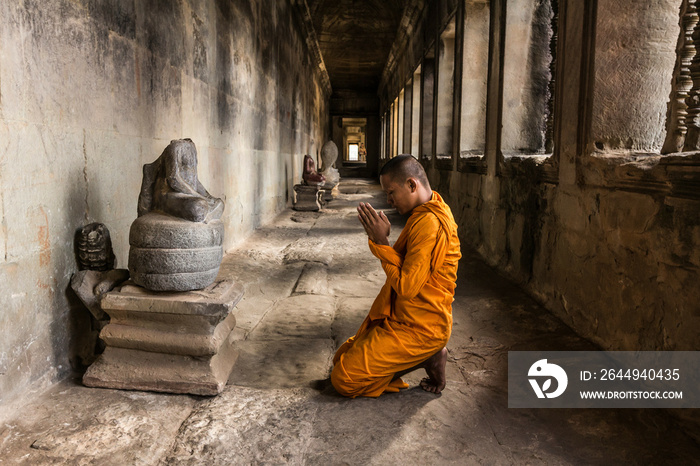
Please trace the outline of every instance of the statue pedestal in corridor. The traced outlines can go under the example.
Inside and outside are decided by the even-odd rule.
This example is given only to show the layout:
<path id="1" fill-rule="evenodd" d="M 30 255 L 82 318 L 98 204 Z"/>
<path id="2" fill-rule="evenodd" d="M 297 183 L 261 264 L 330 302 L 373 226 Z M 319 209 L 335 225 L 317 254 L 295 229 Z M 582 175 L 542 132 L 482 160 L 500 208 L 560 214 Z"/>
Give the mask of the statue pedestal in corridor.
<path id="1" fill-rule="evenodd" d="M 120 389 L 144 390 L 201 395 L 216 395 L 223 390 L 237 357 L 232 335 L 235 324 L 234 308 L 243 296 L 243 288 L 230 280 L 215 282 L 203 290 L 184 292 L 153 292 L 136 285 L 124 285 L 120 290 L 107 293 L 102 300 L 102 308 L 112 319 L 101 331 L 100 337 L 106 344 L 105 351 L 88 369 L 82 380 L 86 386 Z"/>
<path id="2" fill-rule="evenodd" d="M 300 184 L 294 185 L 293 209 L 299 211 L 319 211 L 322 207 L 324 190 L 323 190 L 318 186 L 309 186 Z"/>
<path id="3" fill-rule="evenodd" d="M 322 204 L 325 203 L 323 186 L 326 181 L 324 177 L 317 172 L 315 167 L 315 163 L 309 155 L 304 155 L 304 168 L 302 176 L 303 183 L 294 185 L 293 209 L 299 211 L 318 211 L 322 209 Z"/>
<path id="4" fill-rule="evenodd" d="M 220 219 L 224 209 L 224 201 L 210 195 L 198 180 L 196 147 L 190 139 L 172 140 L 157 160 L 143 166 L 143 179 L 138 204 L 138 217 L 130 228 L 129 272 L 132 280 L 120 288 L 102 295 L 99 306 L 110 319 L 100 332 L 100 338 L 107 347 L 82 377 L 85 386 L 145 390 L 202 395 L 216 395 L 223 390 L 237 357 L 232 338 L 235 321 L 233 311 L 243 294 L 243 289 L 230 280 L 216 280 L 223 255 L 224 226 Z"/>

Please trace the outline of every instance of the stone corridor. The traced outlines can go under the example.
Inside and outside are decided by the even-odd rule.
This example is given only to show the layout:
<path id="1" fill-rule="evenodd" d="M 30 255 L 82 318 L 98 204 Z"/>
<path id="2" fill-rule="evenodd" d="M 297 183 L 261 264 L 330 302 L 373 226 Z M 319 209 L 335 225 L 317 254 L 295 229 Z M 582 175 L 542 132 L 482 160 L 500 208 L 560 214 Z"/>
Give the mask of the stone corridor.
<path id="1" fill-rule="evenodd" d="M 193 464 L 212 465 L 247 464 L 542 464 L 692 464 L 700 457 L 700 448 L 666 412 L 650 410 L 531 410 L 507 408 L 507 350 L 594 350 L 512 284 L 495 274 L 472 252 L 464 249 L 454 307 L 454 330 L 449 346 L 448 385 L 440 397 L 424 392 L 416 385 L 424 373 L 416 372 L 406 378 L 412 388 L 376 399 L 343 399 L 326 382 L 335 348 L 359 326 L 384 279 L 379 262 L 369 253 L 364 233 L 356 218 L 355 205 L 362 200 L 387 208 L 379 186 L 367 180 L 343 180 L 340 196 L 319 213 L 284 210 L 272 223 L 256 231 L 243 245 L 227 255 L 220 271 L 245 285 L 245 295 L 237 309 L 236 336 L 241 353 L 224 393 L 212 398 L 84 388 L 78 378 L 62 382 L 45 393 L 24 397 L 33 401 L 14 408 L 0 423 L 0 465 L 22 464 L 121 465 Z M 401 227 L 393 227 L 392 241 L 397 237 Z M 389 215 L 396 226 L 402 219 Z"/>

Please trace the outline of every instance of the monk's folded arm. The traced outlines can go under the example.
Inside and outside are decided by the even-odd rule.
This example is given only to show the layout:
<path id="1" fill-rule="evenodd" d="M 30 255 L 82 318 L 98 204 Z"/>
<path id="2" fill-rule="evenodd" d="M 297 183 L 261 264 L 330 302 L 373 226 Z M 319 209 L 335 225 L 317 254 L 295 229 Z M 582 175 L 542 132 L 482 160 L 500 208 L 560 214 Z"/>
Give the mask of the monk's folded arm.
<path id="1" fill-rule="evenodd" d="M 432 215 L 426 215 L 414 225 L 409 235 L 407 252 L 401 268 L 387 262 L 381 262 L 387 276 L 388 282 L 399 296 L 410 299 L 416 296 L 429 278 L 432 253 L 435 247 L 440 225 L 436 217 Z"/>
<path id="2" fill-rule="evenodd" d="M 397 267 L 402 267 L 403 263 L 404 257 L 395 250 L 390 246 L 383 245 L 375 243 L 371 240 L 368 240 L 370 249 L 374 256 L 381 260 L 383 263 L 385 262 L 393 265 Z"/>

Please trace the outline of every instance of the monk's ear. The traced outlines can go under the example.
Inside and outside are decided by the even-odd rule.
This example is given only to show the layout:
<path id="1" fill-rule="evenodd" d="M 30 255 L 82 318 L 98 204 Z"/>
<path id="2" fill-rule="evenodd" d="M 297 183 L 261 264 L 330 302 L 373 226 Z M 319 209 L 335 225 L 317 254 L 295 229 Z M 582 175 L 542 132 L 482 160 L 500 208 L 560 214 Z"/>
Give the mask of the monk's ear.
<path id="1" fill-rule="evenodd" d="M 408 178 L 407 181 L 408 186 L 411 192 L 412 193 L 416 191 L 417 189 L 417 185 L 416 180 L 412 178 Z"/>

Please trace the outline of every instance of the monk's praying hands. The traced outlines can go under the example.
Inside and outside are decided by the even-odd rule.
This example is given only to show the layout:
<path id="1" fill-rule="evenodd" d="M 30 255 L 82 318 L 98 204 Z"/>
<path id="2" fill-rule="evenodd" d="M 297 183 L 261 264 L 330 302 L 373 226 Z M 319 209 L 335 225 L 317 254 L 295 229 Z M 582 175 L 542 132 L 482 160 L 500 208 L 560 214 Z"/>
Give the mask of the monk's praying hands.
<path id="1" fill-rule="evenodd" d="M 368 203 L 360 203 L 357 208 L 358 212 L 358 217 L 366 232 L 370 240 L 377 244 L 385 245 L 389 245 L 388 237 L 390 233 L 390 222 L 383 212 L 378 212 Z"/>

